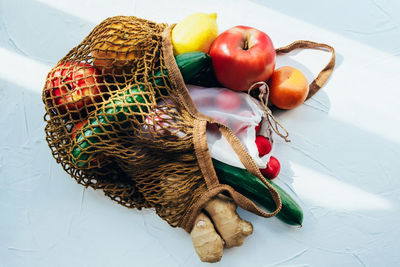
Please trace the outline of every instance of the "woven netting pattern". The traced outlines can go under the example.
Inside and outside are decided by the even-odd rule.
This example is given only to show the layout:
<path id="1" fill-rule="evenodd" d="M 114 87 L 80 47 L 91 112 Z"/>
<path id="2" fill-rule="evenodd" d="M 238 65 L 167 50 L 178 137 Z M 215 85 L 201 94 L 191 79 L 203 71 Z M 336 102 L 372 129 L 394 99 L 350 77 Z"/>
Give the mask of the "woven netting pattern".
<path id="1" fill-rule="evenodd" d="M 206 189 L 204 181 L 195 155 L 193 143 L 193 127 L 194 119 L 179 100 L 168 76 L 162 48 L 162 32 L 167 26 L 131 16 L 119 16 L 107 19 L 100 24 L 77 46 L 70 51 L 48 74 L 43 91 L 43 102 L 45 103 L 46 139 L 54 157 L 71 176 L 80 184 L 104 191 L 110 198 L 127 207 L 134 208 L 154 208 L 158 214 L 172 226 L 180 226 L 187 210 Z"/>

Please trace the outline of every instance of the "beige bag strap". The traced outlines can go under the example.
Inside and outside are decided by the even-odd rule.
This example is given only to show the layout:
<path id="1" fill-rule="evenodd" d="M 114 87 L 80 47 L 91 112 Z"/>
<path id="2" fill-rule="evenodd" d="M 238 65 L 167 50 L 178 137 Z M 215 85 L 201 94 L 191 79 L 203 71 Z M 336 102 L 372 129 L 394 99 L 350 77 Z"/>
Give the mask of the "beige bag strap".
<path id="1" fill-rule="evenodd" d="M 327 65 L 323 68 L 315 79 L 310 83 L 309 88 L 309 93 L 307 99 L 313 96 L 325 83 L 328 79 L 332 73 L 335 65 L 335 51 L 333 47 L 327 44 L 304 40 L 298 40 L 286 46 L 282 47 L 276 49 L 276 53 L 279 55 L 280 54 L 288 53 L 294 50 L 299 48 L 306 49 L 308 48 L 313 49 L 324 49 L 330 51 L 332 55 L 330 60 Z"/>

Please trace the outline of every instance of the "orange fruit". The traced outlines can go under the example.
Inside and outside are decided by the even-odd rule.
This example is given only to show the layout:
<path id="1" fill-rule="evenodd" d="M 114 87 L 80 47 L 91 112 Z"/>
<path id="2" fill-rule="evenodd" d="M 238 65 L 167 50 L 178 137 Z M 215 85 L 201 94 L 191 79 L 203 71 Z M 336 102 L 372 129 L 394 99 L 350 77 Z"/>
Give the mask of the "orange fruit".
<path id="1" fill-rule="evenodd" d="M 304 102 L 307 97 L 309 90 L 309 84 L 307 79 L 301 71 L 293 67 L 288 66 L 284 66 L 279 68 L 275 70 L 270 79 L 268 83 L 270 91 L 269 98 L 272 104 L 279 108 L 284 109 L 292 109 L 299 106 Z"/>

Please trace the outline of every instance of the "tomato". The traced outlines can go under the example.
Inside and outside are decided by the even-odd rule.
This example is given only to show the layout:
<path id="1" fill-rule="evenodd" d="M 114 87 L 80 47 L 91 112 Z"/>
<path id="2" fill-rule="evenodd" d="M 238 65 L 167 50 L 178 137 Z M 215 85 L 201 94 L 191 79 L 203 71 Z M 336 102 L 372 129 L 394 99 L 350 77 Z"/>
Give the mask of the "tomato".
<path id="1" fill-rule="evenodd" d="M 220 34 L 214 41 L 210 49 L 210 54 L 217 79 L 222 85 L 236 91 L 247 91 L 253 83 L 260 81 L 267 81 L 272 74 L 275 66 L 275 61 L 276 53 L 271 40 L 268 35 L 263 32 L 251 27 L 241 26 L 236 26 Z"/>
<path id="2" fill-rule="evenodd" d="M 279 175 L 280 169 L 280 164 L 278 160 L 275 157 L 271 156 L 266 168 L 264 169 L 260 169 L 261 173 L 267 178 L 269 179 L 273 179 L 277 177 Z"/>
<path id="3" fill-rule="evenodd" d="M 309 90 L 309 85 L 307 80 L 303 73 L 299 70 L 295 68 L 286 66 L 276 69 L 268 83 L 270 91 L 269 98 L 272 104 L 279 108 L 284 109 L 292 109 L 302 104 L 305 100 L 308 94 Z"/>
<path id="4" fill-rule="evenodd" d="M 53 71 L 48 74 L 45 90 L 47 101 L 49 105 L 55 107 L 59 114 L 64 114 L 68 112 L 75 112 L 83 109 L 84 106 L 88 107 L 94 103 L 102 101 L 101 92 L 105 90 L 103 84 L 99 71 L 89 64 L 73 62 L 68 62 L 64 63 L 61 63 L 54 68 Z"/>

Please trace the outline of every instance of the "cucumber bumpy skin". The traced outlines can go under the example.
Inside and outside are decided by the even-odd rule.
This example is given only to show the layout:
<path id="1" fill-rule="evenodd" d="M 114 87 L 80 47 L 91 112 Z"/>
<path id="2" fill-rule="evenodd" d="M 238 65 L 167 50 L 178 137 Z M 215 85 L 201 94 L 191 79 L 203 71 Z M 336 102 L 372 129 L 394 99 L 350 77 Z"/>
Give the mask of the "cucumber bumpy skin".
<path id="1" fill-rule="evenodd" d="M 266 209 L 271 211 L 276 209 L 276 206 L 267 186 L 257 177 L 246 170 L 229 165 L 217 160 L 212 159 L 214 167 L 218 178 L 221 183 L 229 185 L 237 191 L 252 200 L 256 202 Z M 303 213 L 301 208 L 294 199 L 275 183 L 266 179 L 275 189 L 278 193 L 282 202 L 282 210 L 275 216 L 287 224 L 301 226 L 303 221 Z"/>
<path id="2" fill-rule="evenodd" d="M 109 139 L 108 136 L 103 134 L 105 128 L 108 132 L 119 128 L 118 123 L 124 121 L 126 122 L 120 126 L 124 128 L 130 124 L 126 121 L 135 118 L 134 113 L 148 112 L 148 103 L 150 103 L 150 98 L 143 85 L 133 85 L 111 99 L 108 99 L 107 103 L 101 108 L 97 110 L 93 118 L 89 119 L 87 123 L 82 128 L 81 132 L 78 132 L 73 141 L 73 145 L 71 151 L 71 161 L 76 167 L 83 168 L 87 167 L 89 162 L 96 158 L 98 153 L 95 153 L 92 144 L 98 144 Z M 203 52 L 191 52 L 178 55 L 176 58 L 176 62 L 185 82 L 189 83 L 192 79 L 208 69 L 211 64 L 210 56 Z M 159 86 L 164 84 L 163 74 L 167 74 L 166 70 L 159 70 L 154 75 L 154 83 Z M 142 116 L 137 116 L 136 118 L 140 121 Z"/>

